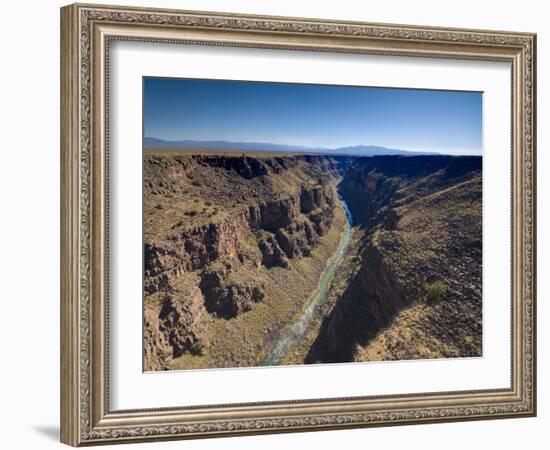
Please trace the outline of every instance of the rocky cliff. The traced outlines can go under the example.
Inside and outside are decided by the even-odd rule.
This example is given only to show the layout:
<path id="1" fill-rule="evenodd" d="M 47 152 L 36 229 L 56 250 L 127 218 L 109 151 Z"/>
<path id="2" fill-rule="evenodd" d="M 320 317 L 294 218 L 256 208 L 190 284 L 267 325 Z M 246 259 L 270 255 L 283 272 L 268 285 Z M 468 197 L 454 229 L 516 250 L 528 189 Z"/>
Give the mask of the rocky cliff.
<path id="1" fill-rule="evenodd" d="M 347 226 L 343 210 L 334 193 L 336 188 L 353 214 L 353 240 L 335 276 L 326 302 L 319 306 L 306 338 L 285 364 L 426 358 L 482 355 L 481 271 L 482 181 L 481 158 L 440 156 L 339 157 L 318 155 L 173 153 L 161 152 L 144 157 L 144 358 L 146 370 L 248 366 L 256 365 L 281 335 L 282 331 L 299 316 L 318 287 L 319 278 L 333 255 Z"/>
<path id="2" fill-rule="evenodd" d="M 382 157 L 358 159 L 348 171 L 340 186 L 340 192 L 347 200 L 362 234 L 359 267 L 334 307 L 324 320 L 319 333 L 306 358 L 307 362 L 331 362 L 481 355 L 481 157 L 464 157 Z"/>
<path id="3" fill-rule="evenodd" d="M 167 367 L 171 359 L 186 353 L 201 355 L 209 350 L 204 330 L 208 325 L 210 318 L 227 320 L 249 311 L 266 297 L 266 289 L 272 280 L 271 268 L 293 269 L 290 261 L 309 256 L 331 227 L 333 219 L 334 197 L 332 182 L 338 174 L 341 163 L 330 158 L 310 156 L 260 157 L 229 155 L 148 155 L 144 162 L 144 228 L 145 360 L 145 369 L 152 370 Z"/>

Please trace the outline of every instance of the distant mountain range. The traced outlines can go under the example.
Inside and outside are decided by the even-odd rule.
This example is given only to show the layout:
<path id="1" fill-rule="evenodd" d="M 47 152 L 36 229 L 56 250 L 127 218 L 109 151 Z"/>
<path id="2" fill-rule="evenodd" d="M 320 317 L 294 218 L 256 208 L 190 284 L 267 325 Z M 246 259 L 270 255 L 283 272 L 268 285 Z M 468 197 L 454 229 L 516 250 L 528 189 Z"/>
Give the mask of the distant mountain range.
<path id="1" fill-rule="evenodd" d="M 218 140 L 207 141 L 193 140 L 185 140 L 171 141 L 150 137 L 144 137 L 144 148 L 155 148 L 172 149 L 184 148 L 207 149 L 218 149 L 242 151 L 244 150 L 253 151 L 275 151 L 323 154 L 336 154 L 366 156 L 393 155 L 409 156 L 426 155 L 436 155 L 441 154 L 436 152 L 423 152 L 402 150 L 370 145 L 361 145 L 336 148 L 330 148 L 299 146 L 260 142 L 237 142 Z"/>

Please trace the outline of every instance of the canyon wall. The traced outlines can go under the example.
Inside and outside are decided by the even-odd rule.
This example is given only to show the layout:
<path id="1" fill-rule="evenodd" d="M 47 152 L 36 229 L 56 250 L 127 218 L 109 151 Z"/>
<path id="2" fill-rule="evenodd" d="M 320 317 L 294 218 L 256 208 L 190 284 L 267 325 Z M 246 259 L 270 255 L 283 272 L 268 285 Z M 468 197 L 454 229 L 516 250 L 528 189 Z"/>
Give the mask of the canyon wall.
<path id="1" fill-rule="evenodd" d="M 323 323 L 319 333 L 306 358 L 306 362 L 337 362 L 388 359 L 407 359 L 427 357 L 481 356 L 481 157 L 420 156 L 416 157 L 379 157 L 358 159 L 347 172 L 340 186 L 340 192 L 347 202 L 354 216 L 354 221 L 362 234 L 359 267 L 341 297 Z"/>
<path id="2" fill-rule="evenodd" d="M 346 278 L 328 305 L 324 305 L 316 333 L 302 354 L 304 363 L 386 360 L 482 355 L 481 259 L 481 157 L 420 156 L 359 157 L 311 155 L 224 154 L 166 154 L 146 155 L 144 185 L 144 346 L 146 370 L 195 367 L 230 367 L 256 364 L 309 299 L 346 226 L 342 211 L 335 231 L 336 188 L 351 210 L 354 226 L 351 255 L 343 263 L 351 269 L 335 273 Z"/>
<path id="3" fill-rule="evenodd" d="M 339 172 L 339 162 L 329 158 L 311 156 L 289 157 L 257 157 L 230 155 L 205 155 L 183 156 L 152 155 L 145 158 L 144 194 L 145 204 L 144 282 L 145 307 L 145 366 L 147 370 L 157 370 L 166 366 L 167 361 L 184 353 L 200 355 L 209 351 L 205 328 L 208 317 L 230 319 L 253 309 L 255 304 L 264 300 L 271 267 L 291 269 L 289 261 L 309 256 L 330 228 L 333 220 L 334 194 L 331 182 Z"/>

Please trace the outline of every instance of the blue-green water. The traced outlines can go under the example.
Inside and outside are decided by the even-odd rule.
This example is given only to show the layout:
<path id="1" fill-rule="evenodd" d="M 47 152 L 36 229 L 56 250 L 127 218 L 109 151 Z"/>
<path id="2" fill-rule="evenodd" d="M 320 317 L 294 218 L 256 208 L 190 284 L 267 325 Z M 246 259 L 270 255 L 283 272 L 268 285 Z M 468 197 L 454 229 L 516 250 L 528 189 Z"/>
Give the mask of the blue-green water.
<path id="1" fill-rule="evenodd" d="M 325 269 L 319 281 L 316 292 L 309 303 L 301 316 L 290 326 L 284 331 L 275 344 L 272 350 L 260 363 L 261 366 L 269 366 L 278 365 L 291 346 L 295 343 L 301 340 L 306 332 L 316 307 L 324 302 L 331 281 L 337 269 L 337 268 L 349 245 L 351 237 L 352 217 L 351 213 L 347 204 L 337 192 L 336 194 L 345 212 L 346 220 L 346 229 L 331 264 Z"/>

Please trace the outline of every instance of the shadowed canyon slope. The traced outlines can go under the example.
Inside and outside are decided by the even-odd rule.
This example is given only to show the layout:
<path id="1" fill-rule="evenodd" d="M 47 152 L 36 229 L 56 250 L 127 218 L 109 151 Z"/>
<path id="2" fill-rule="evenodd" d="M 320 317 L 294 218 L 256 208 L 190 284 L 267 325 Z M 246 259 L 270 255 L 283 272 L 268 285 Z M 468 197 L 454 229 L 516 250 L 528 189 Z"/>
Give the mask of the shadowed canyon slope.
<path id="1" fill-rule="evenodd" d="M 433 157 L 393 158 L 384 157 L 360 160 L 348 171 L 340 186 L 363 236 L 360 241 L 353 275 L 331 312 L 325 319 L 306 358 L 307 362 L 331 362 L 471 356 L 481 356 L 482 314 L 481 293 L 482 259 L 482 198 L 481 157 Z"/>
<path id="2" fill-rule="evenodd" d="M 481 157 L 414 156 L 360 157 L 263 153 L 167 153 L 159 150 L 145 153 L 144 170 L 144 370 L 253 366 L 261 363 L 304 312 L 331 268 L 327 293 L 314 310 L 300 340 L 293 342 L 281 364 L 481 355 Z M 332 265 L 351 224 L 344 211 L 346 202 L 353 218 L 350 243 L 338 258 L 336 269 Z"/>

